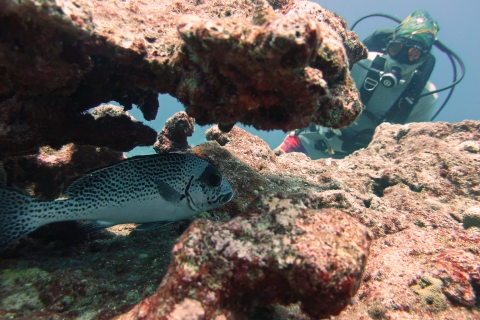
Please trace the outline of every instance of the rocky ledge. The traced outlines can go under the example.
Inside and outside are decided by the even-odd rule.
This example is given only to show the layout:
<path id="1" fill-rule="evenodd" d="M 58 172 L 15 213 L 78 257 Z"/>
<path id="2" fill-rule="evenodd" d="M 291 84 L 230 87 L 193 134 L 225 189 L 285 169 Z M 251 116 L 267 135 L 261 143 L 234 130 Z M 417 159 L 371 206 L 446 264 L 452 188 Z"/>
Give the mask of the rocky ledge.
<path id="1" fill-rule="evenodd" d="M 57 147 L 70 143 L 113 148 L 118 151 L 128 151 L 138 145 L 152 145 L 155 141 L 155 134 L 138 125 L 131 125 L 125 117 L 97 117 L 87 112 L 103 103 L 117 100 L 127 111 L 135 105 L 142 111 L 146 121 L 155 119 L 159 106 L 158 93 L 169 93 L 185 105 L 187 113 L 201 125 L 217 123 L 226 132 L 238 121 L 261 129 L 291 129 L 304 127 L 312 122 L 331 127 L 342 127 L 352 123 L 361 110 L 358 94 L 349 74 L 349 66 L 366 56 L 365 48 L 341 18 L 316 4 L 303 0 L 279 1 L 186 1 L 178 0 L 158 1 L 6 0 L 0 3 L 0 159 L 12 155 L 32 154 L 45 145 Z M 117 131 L 124 136 L 124 144 L 110 134 Z M 136 127 L 125 133 L 125 126 Z"/>

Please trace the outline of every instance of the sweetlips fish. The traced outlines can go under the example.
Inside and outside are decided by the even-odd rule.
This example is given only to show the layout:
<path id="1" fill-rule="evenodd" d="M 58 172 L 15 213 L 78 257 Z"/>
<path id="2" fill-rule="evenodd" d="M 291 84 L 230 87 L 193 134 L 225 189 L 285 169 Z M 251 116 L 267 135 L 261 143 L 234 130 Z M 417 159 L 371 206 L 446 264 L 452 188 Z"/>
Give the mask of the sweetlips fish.
<path id="1" fill-rule="evenodd" d="M 233 196 L 233 191 L 229 183 L 214 166 L 195 156 L 180 154 L 164 154 L 133 157 L 113 165 L 97 169 L 74 180 L 65 190 L 65 197 L 51 201 L 40 200 L 21 193 L 12 189 L 0 188 L 0 249 L 18 240 L 43 225 L 55 222 L 77 220 L 91 220 L 85 227 L 87 231 L 91 231 L 125 223 L 135 223 L 142 224 L 136 229 L 144 230 L 162 226 L 171 222 L 189 217 L 199 212 L 215 208 L 230 201 Z"/>

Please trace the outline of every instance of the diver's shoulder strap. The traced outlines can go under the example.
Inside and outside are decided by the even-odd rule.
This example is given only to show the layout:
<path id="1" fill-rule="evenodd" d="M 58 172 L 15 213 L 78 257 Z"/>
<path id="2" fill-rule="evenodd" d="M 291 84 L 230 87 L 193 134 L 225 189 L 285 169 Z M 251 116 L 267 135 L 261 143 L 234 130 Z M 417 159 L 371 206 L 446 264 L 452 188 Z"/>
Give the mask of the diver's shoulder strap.
<path id="1" fill-rule="evenodd" d="M 417 69 L 407 87 L 397 100 L 385 115 L 384 121 L 393 123 L 404 124 L 410 115 L 413 109 L 418 102 L 419 98 L 429 79 L 435 65 L 435 57 L 431 54 L 429 54 L 423 64 Z"/>
<path id="2" fill-rule="evenodd" d="M 367 105 L 379 83 L 380 79 L 380 73 L 372 70 L 369 70 L 361 86 L 360 91 L 360 97 L 363 105 Z M 386 59 L 381 55 L 377 55 L 372 62 L 370 69 L 378 70 L 380 71 L 384 69 Z"/>
<path id="3" fill-rule="evenodd" d="M 344 128 L 339 139 L 343 141 L 342 150 L 348 154 L 363 147 L 366 147 L 371 141 L 375 128 L 382 122 L 403 123 L 407 120 L 418 101 L 421 94 L 427 83 L 435 65 L 435 59 L 433 55 L 429 54 L 424 62 L 417 70 L 404 91 L 381 120 L 375 114 L 364 108 L 362 114 L 370 119 L 374 125 L 373 127 L 359 131 L 355 130 L 351 127 Z M 369 102 L 380 80 L 380 73 L 373 71 L 368 71 L 364 81 L 360 90 L 361 101 L 365 106 Z M 386 59 L 377 54 L 369 68 L 383 71 Z"/>

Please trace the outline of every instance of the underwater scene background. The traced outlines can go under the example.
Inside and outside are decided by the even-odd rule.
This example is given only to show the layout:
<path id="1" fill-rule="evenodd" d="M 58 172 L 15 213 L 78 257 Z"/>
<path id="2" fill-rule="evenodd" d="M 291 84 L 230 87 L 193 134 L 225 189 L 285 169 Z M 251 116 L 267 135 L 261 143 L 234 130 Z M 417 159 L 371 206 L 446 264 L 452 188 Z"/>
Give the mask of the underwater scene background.
<path id="1" fill-rule="evenodd" d="M 146 0 L 140 1 L 0 0 L 0 319 L 250 319 L 254 320 L 363 319 L 480 319 L 480 125 L 477 56 L 480 51 L 476 26 L 480 4 L 472 1 L 426 1 L 330 0 L 311 2 L 303 0 Z M 417 9 L 426 9 L 441 26 L 437 37 L 462 58 L 468 70 L 444 110 L 434 122 L 380 123 L 367 145 L 338 160 L 330 147 L 322 149 L 332 156 L 312 161 L 306 154 L 276 148 L 288 134 L 282 130 L 258 131 L 240 121 L 266 129 L 293 130 L 308 126 L 312 119 L 337 136 L 339 128 L 354 121 L 363 106 L 347 68 L 368 55 L 361 40 L 378 28 L 396 24 L 381 18 L 367 19 L 350 32 L 348 26 L 367 13 L 384 12 L 402 20 Z M 440 88 L 453 82 L 449 60 L 434 48 L 437 61 L 431 80 Z M 197 128 L 192 138 L 193 116 L 197 122 L 214 124 Z M 441 92 L 437 109 L 448 93 Z"/>

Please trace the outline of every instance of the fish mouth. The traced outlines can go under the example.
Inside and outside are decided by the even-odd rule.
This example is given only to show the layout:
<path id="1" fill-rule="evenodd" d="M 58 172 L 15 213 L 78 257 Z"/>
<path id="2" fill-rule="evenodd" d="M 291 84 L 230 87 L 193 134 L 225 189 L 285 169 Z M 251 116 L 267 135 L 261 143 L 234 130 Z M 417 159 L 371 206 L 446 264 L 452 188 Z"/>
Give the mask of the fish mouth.
<path id="1" fill-rule="evenodd" d="M 196 205 L 192 198 L 188 193 L 187 195 L 187 202 L 189 206 L 192 210 L 196 212 L 198 211 L 202 211 L 202 209 L 196 206 Z"/>
<path id="2" fill-rule="evenodd" d="M 224 203 L 226 203 L 230 201 L 233 197 L 233 192 L 229 192 L 229 193 L 223 195 L 218 198 L 219 202 Z"/>

